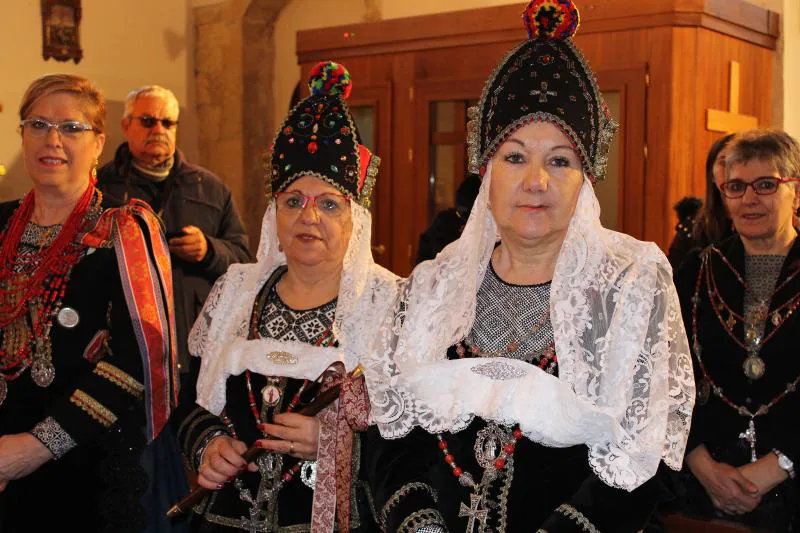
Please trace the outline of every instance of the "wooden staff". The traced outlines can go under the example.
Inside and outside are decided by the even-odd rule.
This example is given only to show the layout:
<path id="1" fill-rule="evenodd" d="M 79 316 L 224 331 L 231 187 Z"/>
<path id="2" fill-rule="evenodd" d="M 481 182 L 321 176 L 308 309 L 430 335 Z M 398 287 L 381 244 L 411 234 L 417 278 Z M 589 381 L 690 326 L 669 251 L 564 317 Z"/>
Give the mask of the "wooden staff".
<path id="1" fill-rule="evenodd" d="M 299 409 L 296 413 L 308 416 L 314 416 L 331 404 L 339 397 L 341 390 L 341 382 L 322 392 L 307 405 Z M 211 490 L 204 487 L 198 486 L 185 497 L 168 510 L 167 517 L 173 518 L 186 513 L 194 506 L 200 502 Z M 243 459 L 249 463 L 254 461 L 266 451 L 263 448 L 253 445 L 242 455 Z M 362 370 L 360 365 L 348 374 L 349 378 L 354 379 L 362 376 Z"/>

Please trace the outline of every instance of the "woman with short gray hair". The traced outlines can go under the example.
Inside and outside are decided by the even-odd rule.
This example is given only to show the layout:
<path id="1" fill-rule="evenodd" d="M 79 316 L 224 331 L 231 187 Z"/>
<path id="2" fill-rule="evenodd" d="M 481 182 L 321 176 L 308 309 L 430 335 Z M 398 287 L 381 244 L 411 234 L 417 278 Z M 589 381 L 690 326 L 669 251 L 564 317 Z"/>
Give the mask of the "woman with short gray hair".
<path id="1" fill-rule="evenodd" d="M 795 215 L 800 202 L 800 143 L 781 130 L 754 130 L 735 137 L 726 160 L 726 178 L 720 190 L 737 235 L 689 256 L 676 278 L 695 363 L 698 397 L 685 463 L 688 468 L 687 494 L 691 512 L 751 525 L 767 531 L 793 531 L 797 524 L 798 507 L 794 462 L 800 455 L 800 430 L 796 415 L 800 406 L 800 396 L 795 392 L 800 380 L 800 362 L 795 355 L 800 333 L 796 310 L 800 305 L 800 258 Z"/>

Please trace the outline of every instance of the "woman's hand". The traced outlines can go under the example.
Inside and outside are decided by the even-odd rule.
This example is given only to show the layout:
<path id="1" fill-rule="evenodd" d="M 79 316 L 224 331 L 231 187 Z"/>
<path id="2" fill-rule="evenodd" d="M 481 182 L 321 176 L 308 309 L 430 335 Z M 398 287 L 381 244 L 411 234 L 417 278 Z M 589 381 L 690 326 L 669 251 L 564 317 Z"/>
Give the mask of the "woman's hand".
<path id="1" fill-rule="evenodd" d="M 786 479 L 789 474 L 779 467 L 777 457 L 774 453 L 770 452 L 753 463 L 749 463 L 739 467 L 738 470 L 759 489 L 759 495 L 762 497 Z"/>
<path id="2" fill-rule="evenodd" d="M 6 490 L 7 482 L 25 477 L 35 471 L 45 463 L 53 458 L 52 454 L 41 441 L 28 432 L 19 434 L 7 435 L 0 437 L 0 491 Z"/>
<path id="3" fill-rule="evenodd" d="M 717 509 L 729 514 L 743 514 L 753 510 L 761 503 L 761 495 L 757 486 L 743 475 L 740 470 L 728 464 L 715 461 L 708 452 L 704 446 L 700 446 L 687 455 L 687 464 L 692 472 L 705 489 Z"/>
<path id="4" fill-rule="evenodd" d="M 197 481 L 200 486 L 209 489 L 221 489 L 224 483 L 232 479 L 246 468 L 250 471 L 255 473 L 258 469 L 254 463 L 247 463 L 242 456 L 247 450 L 247 445 L 226 435 L 220 435 L 209 442 L 203 454 L 198 472 Z"/>
<path id="5" fill-rule="evenodd" d="M 304 460 L 315 460 L 317 456 L 319 425 L 317 418 L 293 413 L 284 413 L 275 415 L 273 424 L 264 423 L 258 427 L 274 439 L 264 439 L 257 441 L 257 445 L 268 451 L 291 455 Z"/>

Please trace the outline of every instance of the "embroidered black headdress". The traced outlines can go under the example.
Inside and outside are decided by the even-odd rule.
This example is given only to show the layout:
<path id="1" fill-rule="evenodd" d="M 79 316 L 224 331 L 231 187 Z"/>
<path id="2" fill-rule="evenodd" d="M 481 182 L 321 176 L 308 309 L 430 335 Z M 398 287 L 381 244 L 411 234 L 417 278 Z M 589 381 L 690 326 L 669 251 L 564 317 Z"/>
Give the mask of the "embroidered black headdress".
<path id="1" fill-rule="evenodd" d="M 365 207 L 369 207 L 370 198 L 381 159 L 374 155 L 360 143 L 354 122 L 344 101 L 350 94 L 352 85 L 349 72 L 341 65 L 333 62 L 321 62 L 312 69 L 309 81 L 311 95 L 297 104 L 290 112 L 277 135 L 272 148 L 269 179 L 271 192 L 282 192 L 294 181 L 303 176 L 310 175 L 326 181 Z"/>
<path id="2" fill-rule="evenodd" d="M 581 159 L 584 171 L 596 181 L 605 178 L 608 150 L 617 125 L 610 116 L 589 65 L 572 41 L 580 22 L 578 9 L 571 0 L 533 0 L 523 12 L 523 20 L 528 30 L 529 39 L 510 51 L 487 80 L 478 105 L 469 109 L 468 139 L 470 171 L 483 174 L 487 163 L 501 144 L 518 128 L 535 121 L 547 121 L 559 126 L 570 139 Z"/>

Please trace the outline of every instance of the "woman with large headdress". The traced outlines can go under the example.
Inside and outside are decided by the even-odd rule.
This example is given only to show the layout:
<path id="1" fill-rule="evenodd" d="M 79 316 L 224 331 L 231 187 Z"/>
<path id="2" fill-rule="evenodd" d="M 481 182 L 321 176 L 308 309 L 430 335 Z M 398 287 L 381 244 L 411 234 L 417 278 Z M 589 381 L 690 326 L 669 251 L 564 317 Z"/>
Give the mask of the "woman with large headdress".
<path id="1" fill-rule="evenodd" d="M 310 81 L 311 95 L 294 106 L 279 131 L 271 151 L 269 180 L 272 195 L 264 218 L 256 265 L 234 265 L 216 284 L 189 338 L 191 353 L 203 358 L 197 388 L 197 408 L 182 421 L 178 436 L 198 472 L 199 485 L 215 490 L 196 510 L 195 529 L 203 532 L 242 531 L 332 531 L 335 514 L 339 530 L 367 531 L 376 528 L 362 467 L 361 438 L 352 431 L 366 429 L 368 405 L 362 381 L 350 381 L 342 375 L 358 366 L 359 357 L 367 353 L 381 317 L 391 305 L 396 289 L 396 276 L 374 263 L 371 251 L 371 219 L 369 203 L 380 160 L 358 141 L 356 127 L 344 101 L 351 89 L 350 76 L 343 66 L 330 62 L 315 66 Z M 339 402 L 312 418 L 295 412 L 333 381 L 345 379 Z M 241 455 L 255 442 L 269 452 L 248 466 Z"/>
<path id="2" fill-rule="evenodd" d="M 695 398 L 690 354 L 669 264 L 657 246 L 602 228 L 592 183 L 605 177 L 608 148 L 616 127 L 605 106 L 592 72 L 571 39 L 579 23 L 577 8 L 567 0 L 535 0 L 523 12 L 531 39 L 512 49 L 488 79 L 470 125 L 470 166 L 483 175 L 481 189 L 462 236 L 431 261 L 419 265 L 400 291 L 396 314 L 387 321 L 365 371 L 376 430 L 367 450 L 379 517 L 386 531 L 638 531 L 646 523 L 661 493 L 654 477 L 662 460 L 675 470 L 681 466 Z"/>

